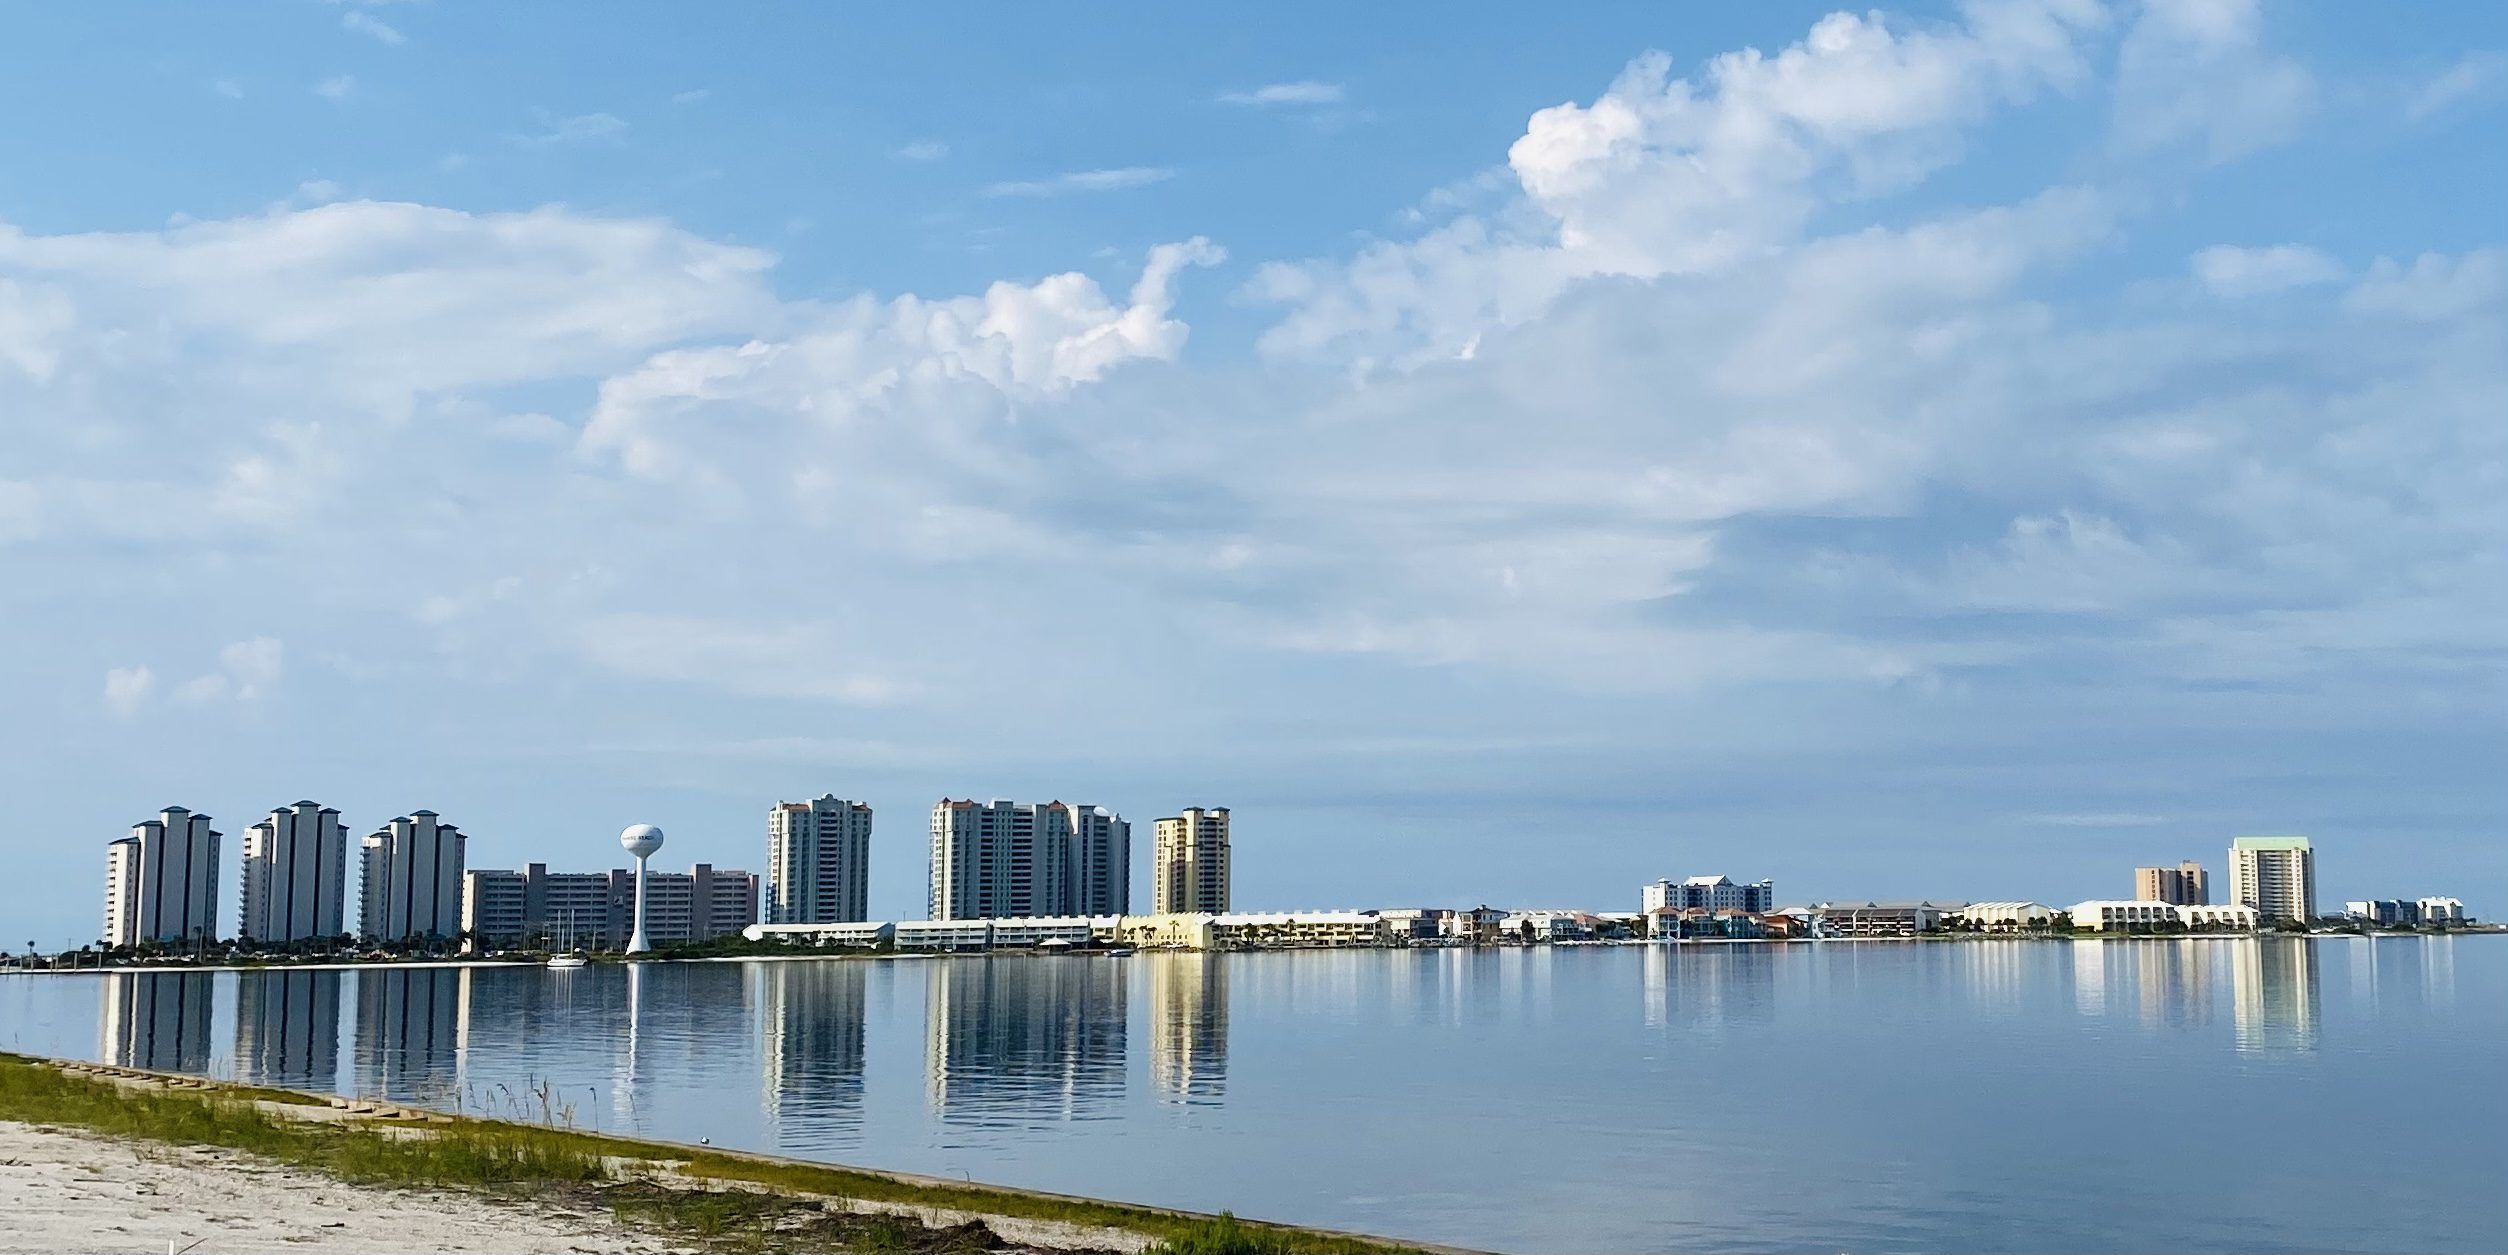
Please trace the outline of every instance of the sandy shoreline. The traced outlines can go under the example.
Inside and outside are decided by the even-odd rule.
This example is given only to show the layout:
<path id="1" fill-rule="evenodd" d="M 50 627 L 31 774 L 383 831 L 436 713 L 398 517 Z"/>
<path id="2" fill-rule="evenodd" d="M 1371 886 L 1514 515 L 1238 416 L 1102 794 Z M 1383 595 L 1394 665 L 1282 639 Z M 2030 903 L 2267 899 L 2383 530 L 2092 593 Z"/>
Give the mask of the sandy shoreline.
<path id="1" fill-rule="evenodd" d="M 231 1151 L 133 1141 L 0 1120 L 0 1252 L 116 1255 L 189 1249 L 198 1255 L 269 1251 L 310 1252 L 390 1251 L 543 1255 L 601 1252 L 651 1255 L 688 1250 L 615 1223 L 608 1215 L 479 1194 L 352 1185 Z"/>

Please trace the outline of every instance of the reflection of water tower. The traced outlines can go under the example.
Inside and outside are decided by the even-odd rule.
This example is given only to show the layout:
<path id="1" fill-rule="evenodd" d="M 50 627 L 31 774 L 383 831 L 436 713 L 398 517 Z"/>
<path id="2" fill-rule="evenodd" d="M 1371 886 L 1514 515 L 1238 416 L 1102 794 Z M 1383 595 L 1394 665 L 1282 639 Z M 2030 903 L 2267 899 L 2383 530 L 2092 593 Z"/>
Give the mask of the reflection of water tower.
<path id="1" fill-rule="evenodd" d="M 647 861 L 664 844 L 664 835 L 661 829 L 649 824 L 638 824 L 625 829 L 620 836 L 621 846 L 636 858 L 633 927 L 624 952 L 631 955 L 646 953 L 651 950 L 646 924 L 647 892 Z"/>

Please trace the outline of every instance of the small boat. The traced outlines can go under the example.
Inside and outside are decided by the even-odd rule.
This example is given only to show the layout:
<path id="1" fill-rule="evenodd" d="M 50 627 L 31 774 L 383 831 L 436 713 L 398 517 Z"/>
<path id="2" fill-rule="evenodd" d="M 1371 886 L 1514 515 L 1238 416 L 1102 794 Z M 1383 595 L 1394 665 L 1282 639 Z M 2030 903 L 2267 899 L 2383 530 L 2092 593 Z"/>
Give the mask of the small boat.
<path id="1" fill-rule="evenodd" d="M 1105 957 L 1112 958 L 1122 958 L 1132 956 L 1135 952 L 1134 948 L 1118 947 L 1104 951 Z"/>
<path id="2" fill-rule="evenodd" d="M 545 962 L 549 969 L 568 970 L 586 967 L 589 959 L 572 946 L 570 932 L 565 921 L 561 921 L 556 947 L 566 952 L 555 954 Z"/>
<path id="3" fill-rule="evenodd" d="M 576 954 L 567 954 L 551 957 L 546 963 L 547 968 L 563 970 L 581 968 L 588 965 L 588 959 L 584 956 Z"/>

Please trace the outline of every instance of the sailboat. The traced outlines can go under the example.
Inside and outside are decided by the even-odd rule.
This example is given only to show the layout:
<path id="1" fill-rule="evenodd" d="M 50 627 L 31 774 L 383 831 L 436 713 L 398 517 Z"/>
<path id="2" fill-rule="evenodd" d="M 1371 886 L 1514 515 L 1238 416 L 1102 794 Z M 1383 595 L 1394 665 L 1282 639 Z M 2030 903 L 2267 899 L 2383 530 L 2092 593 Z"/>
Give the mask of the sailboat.
<path id="1" fill-rule="evenodd" d="M 555 948 L 558 952 L 547 960 L 546 966 L 552 969 L 568 970 L 588 966 L 588 958 L 581 954 L 571 942 L 570 920 L 560 920 L 559 933 Z"/>

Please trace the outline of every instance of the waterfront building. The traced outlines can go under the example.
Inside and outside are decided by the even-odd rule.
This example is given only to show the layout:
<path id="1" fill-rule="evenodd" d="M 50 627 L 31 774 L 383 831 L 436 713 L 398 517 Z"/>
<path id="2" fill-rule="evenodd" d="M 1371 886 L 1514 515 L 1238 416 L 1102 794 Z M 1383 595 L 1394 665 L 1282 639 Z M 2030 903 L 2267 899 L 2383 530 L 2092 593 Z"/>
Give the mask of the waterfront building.
<path id="1" fill-rule="evenodd" d="M 2204 904 L 2186 905 L 2144 900 L 2092 900 L 2074 904 L 2068 911 L 2074 929 L 2085 931 L 2140 933 L 2193 931 L 2253 930 L 2259 922 L 2259 912 L 2239 904 Z"/>
<path id="2" fill-rule="evenodd" d="M 337 811 L 306 800 L 273 811 L 267 819 L 247 829 L 243 841 L 239 882 L 240 914 L 236 937 L 241 941 L 266 945 L 335 938 L 344 932 L 347 844 L 346 830 Z"/>
<path id="3" fill-rule="evenodd" d="M 768 858 L 765 879 L 765 922 L 783 924 L 861 921 L 867 919 L 867 871 L 874 814 L 869 806 L 827 794 L 808 802 L 779 802 L 769 813 Z"/>
<path id="4" fill-rule="evenodd" d="M 1987 932 L 2016 932 L 2052 926 L 2056 913 L 2052 908 L 2030 901 L 1975 902 L 1951 914 L 1950 921 Z"/>
<path id="5" fill-rule="evenodd" d="M 1157 820 L 1154 859 L 1154 912 L 1159 913 L 1226 913 L 1231 905 L 1230 812 L 1224 808 L 1186 808 L 1180 815 Z"/>
<path id="6" fill-rule="evenodd" d="M 1129 902 L 1129 826 L 1118 814 L 1085 804 L 1023 804 L 997 799 L 987 802 L 943 798 L 932 811 L 928 911 L 931 921 L 1117 913 L 1092 908 Z"/>
<path id="7" fill-rule="evenodd" d="M 2450 897 L 2425 897 L 2417 899 L 2352 900 L 2345 904 L 2345 916 L 2376 926 L 2393 927 L 2450 926 L 2464 923 L 2466 919 L 2461 901 Z"/>
<path id="8" fill-rule="evenodd" d="M 170 806 L 156 817 L 133 826 L 129 835 L 109 844 L 103 942 L 110 947 L 214 939 L 221 835 L 212 829 L 210 816 Z"/>
<path id="9" fill-rule="evenodd" d="M 2179 905 L 2204 905 L 2209 903 L 2208 876 L 2200 862 L 2185 861 L 2174 867 L 2145 866 L 2135 868 L 2136 900 L 2161 902 Z"/>
<path id="10" fill-rule="evenodd" d="M 2462 901 L 2453 897 L 2433 896 L 2418 899 L 2416 904 L 2424 924 L 2452 926 L 2469 922 Z"/>
<path id="11" fill-rule="evenodd" d="M 1938 930 L 1949 914 L 1965 907 L 1964 903 L 1937 904 L 1924 901 L 1911 903 L 1824 904 L 1819 910 L 1820 930 L 1828 935 L 1846 937 L 1913 935 Z"/>
<path id="12" fill-rule="evenodd" d="M 1507 913 L 1484 904 L 1474 908 L 1456 910 L 1445 918 L 1443 931 L 1445 936 L 1459 942 L 1474 945 L 1492 944 L 1498 939 L 1499 928 Z"/>
<path id="13" fill-rule="evenodd" d="M 1399 908 L 1376 911 L 1388 941 L 1403 944 L 1432 941 L 1447 933 L 1448 923 L 1454 912 L 1441 909 Z"/>
<path id="14" fill-rule="evenodd" d="M 1265 913 L 1221 913 L 1209 917 L 1209 940 L 1203 948 L 1315 948 L 1380 945 L 1384 938 L 1382 922 L 1374 913 L 1358 911 L 1314 911 Z"/>
<path id="15" fill-rule="evenodd" d="M 569 945 L 587 949 L 616 950 L 626 946 L 633 924 L 635 873 L 628 868 L 586 873 L 551 873 L 544 864 L 532 863 L 522 870 L 476 869 L 465 872 L 461 929 L 477 946 L 565 940 Z M 656 944 L 682 944 L 742 933 L 757 920 L 759 877 L 749 872 L 699 863 L 686 873 L 649 873 L 646 914 L 648 940 Z"/>
<path id="16" fill-rule="evenodd" d="M 467 836 L 431 811 L 421 810 L 391 820 L 384 828 L 363 839 L 359 935 L 370 943 L 454 938 L 461 932 L 463 875 Z"/>
<path id="17" fill-rule="evenodd" d="M 1738 910 L 1756 914 L 1769 912 L 1774 908 L 1773 882 L 1765 879 L 1740 885 L 1726 877 L 1701 875 L 1678 881 L 1666 879 L 1645 886 L 1641 894 L 1642 910 L 1649 914 L 1663 907 Z"/>
<path id="18" fill-rule="evenodd" d="M 1529 910 L 1512 912 L 1501 919 L 1498 928 L 1499 940 L 1526 944 L 1593 939 L 1597 920 L 1587 913 L 1569 910 Z"/>
<path id="19" fill-rule="evenodd" d="M 753 942 L 775 940 L 790 944 L 805 944 L 823 947 L 874 949 L 895 944 L 897 924 L 883 921 L 842 921 L 823 923 L 767 923 L 753 924 L 742 930 L 742 936 Z"/>
<path id="20" fill-rule="evenodd" d="M 2314 916 L 2316 879 L 2311 841 L 2305 836 L 2241 836 L 2234 838 L 2230 851 L 2230 902 L 2255 908 L 2263 918 L 2305 922 Z"/>
<path id="21" fill-rule="evenodd" d="M 2090 900 L 2073 904 L 2067 911 L 2076 930 L 2111 932 L 2143 932 L 2176 931 L 2184 927 L 2178 907 L 2171 903 L 2153 900 Z"/>
<path id="22" fill-rule="evenodd" d="M 1645 935 L 1656 940 L 1700 939 L 1758 939 L 1774 935 L 1791 936 L 1792 919 L 1782 915 L 1765 915 L 1732 908 L 1715 909 L 1700 907 L 1665 906 L 1657 908 L 1646 917 Z"/>

